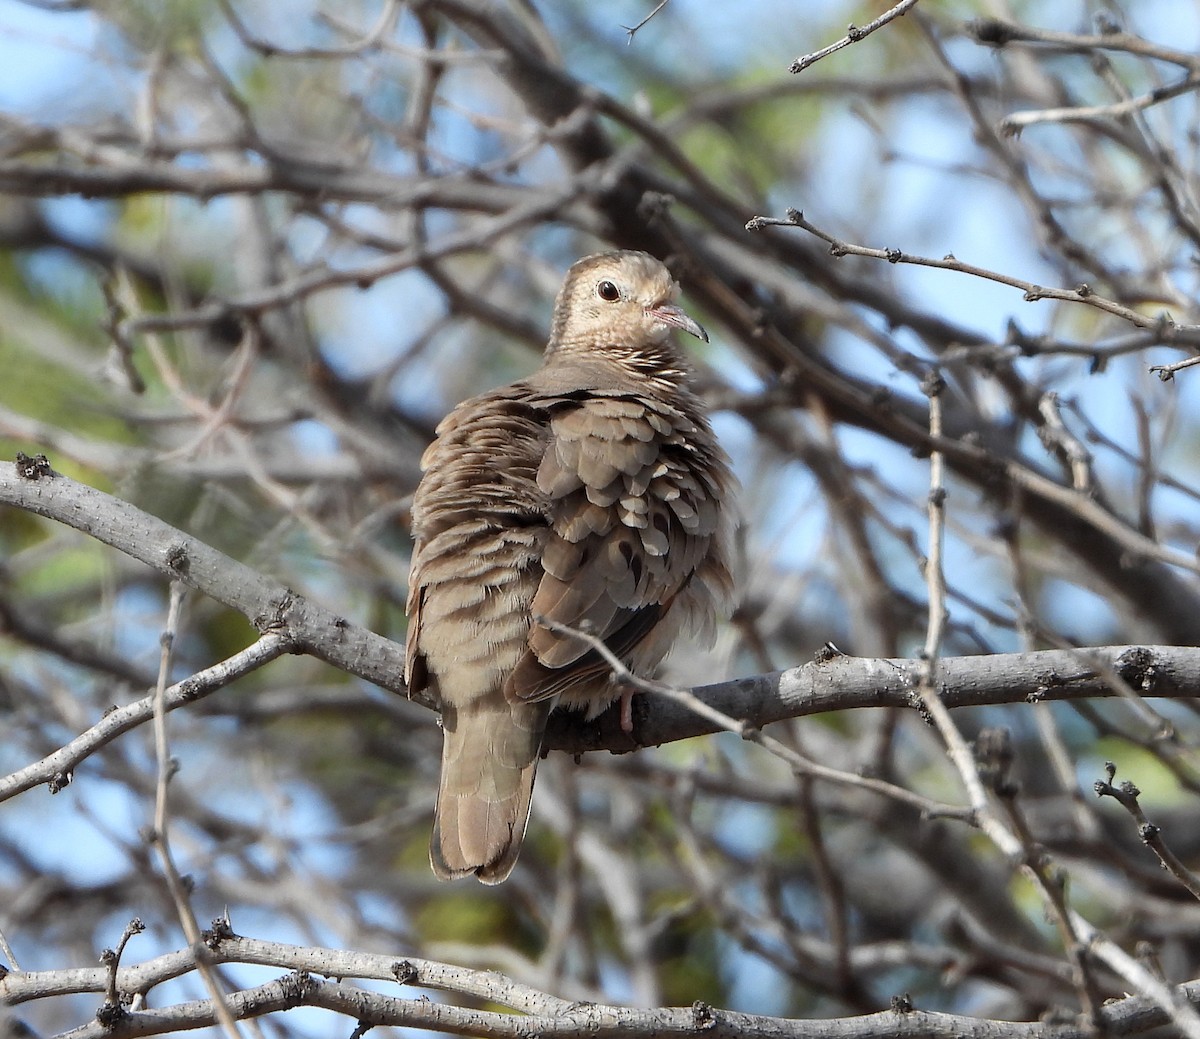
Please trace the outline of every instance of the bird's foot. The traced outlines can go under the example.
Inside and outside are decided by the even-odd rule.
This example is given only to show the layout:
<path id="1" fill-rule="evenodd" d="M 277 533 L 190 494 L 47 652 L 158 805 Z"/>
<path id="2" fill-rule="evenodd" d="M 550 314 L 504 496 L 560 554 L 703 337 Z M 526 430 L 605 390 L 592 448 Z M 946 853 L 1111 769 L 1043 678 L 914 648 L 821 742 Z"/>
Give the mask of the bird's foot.
<path id="1" fill-rule="evenodd" d="M 625 686 L 622 691 L 620 698 L 620 728 L 627 734 L 631 734 L 633 730 L 632 707 L 632 700 L 637 690 L 630 686 Z"/>

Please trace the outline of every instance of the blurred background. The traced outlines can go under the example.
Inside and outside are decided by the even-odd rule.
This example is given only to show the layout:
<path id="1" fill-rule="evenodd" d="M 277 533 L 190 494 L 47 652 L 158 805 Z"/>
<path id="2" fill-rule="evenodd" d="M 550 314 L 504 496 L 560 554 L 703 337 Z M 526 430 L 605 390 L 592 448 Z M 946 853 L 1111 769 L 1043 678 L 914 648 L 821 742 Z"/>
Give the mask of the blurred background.
<path id="1" fill-rule="evenodd" d="M 654 3 L 240 0 L 0 1 L 0 454 L 45 452 L 57 470 L 129 501 L 376 632 L 403 642 L 411 495 L 433 427 L 457 401 L 536 368 L 555 291 L 572 260 L 601 248 L 643 248 L 669 261 L 712 343 L 691 345 L 718 432 L 742 481 L 738 610 L 712 648 L 682 646 L 663 677 L 686 687 L 800 665 L 829 640 L 849 655 L 914 657 L 926 640 L 927 374 L 946 379 L 948 656 L 1141 642 L 1195 645 L 1200 639 L 1196 372 L 1164 380 L 1149 369 L 1187 359 L 1197 347 L 1199 5 L 1175 2 L 928 2 L 795 75 L 788 65 L 884 13 L 883 3 L 671 0 L 642 26 Z M 815 782 L 731 733 L 624 755 L 551 756 L 543 763 L 523 858 L 505 887 L 436 884 L 425 859 L 441 738 L 434 713 L 309 658 L 286 656 L 170 719 L 172 844 L 202 922 L 227 910 L 239 935 L 422 957 L 502 971 L 563 998 L 648 1006 L 708 1003 L 770 1015 L 827 1017 L 876 1011 L 904 991 L 922 1008 L 1021 1020 L 1080 1008 L 1084 984 L 1036 889 L 976 830 L 850 783 Z M 1070 876 L 1070 904 L 1129 951 L 1141 947 L 1176 982 L 1200 973 L 1200 909 L 1141 846 L 1131 819 L 1090 792 L 1111 759 L 1184 860 L 1200 858 L 1194 706 L 1126 699 L 958 711 L 961 732 L 1008 729 L 1021 805 L 1035 838 Z M 8 508 L 0 515 L 0 776 L 42 757 L 153 687 L 166 615 L 166 580 L 80 534 Z M 91 965 L 134 915 L 146 922 L 125 963 L 183 945 L 183 931 L 143 829 L 152 822 L 157 762 L 147 726 L 102 747 L 57 795 L 39 787 L 0 803 L 0 929 L 24 971 Z M 961 807 L 965 797 L 937 734 L 914 712 L 872 709 L 775 724 L 769 733 L 814 761 Z M 256 635 L 247 618 L 193 593 L 176 640 L 175 680 L 243 649 Z M 1010 280 L 844 255 L 798 227 L 744 227 L 792 208 L 842 242 L 973 265 Z M 48 1034 L 89 1019 L 96 997 L 56 997 L 20 1008 L 29 1025 Z M 276 1033 L 325 1034 L 333 1018 L 313 1010 L 269 1022 Z M 155 1006 L 205 993 L 190 976 L 152 993 Z M 1098 967 L 1088 984 L 1102 999 L 1127 987 Z M 1089 300 L 1045 299 L 1031 287 L 1083 287 Z M 226 967 L 230 988 L 264 975 Z"/>

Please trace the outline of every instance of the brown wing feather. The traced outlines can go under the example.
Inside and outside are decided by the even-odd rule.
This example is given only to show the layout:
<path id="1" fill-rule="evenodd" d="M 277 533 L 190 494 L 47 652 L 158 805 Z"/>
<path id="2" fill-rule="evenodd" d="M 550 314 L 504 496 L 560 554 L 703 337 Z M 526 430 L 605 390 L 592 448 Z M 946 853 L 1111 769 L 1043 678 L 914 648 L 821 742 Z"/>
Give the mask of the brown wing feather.
<path id="1" fill-rule="evenodd" d="M 716 498 L 731 479 L 724 458 L 715 448 L 706 423 L 665 402 L 639 395 L 594 393 L 550 403 L 550 437 L 537 472 L 538 486 L 549 498 L 549 533 L 543 549 L 543 574 L 530 607 L 534 622 L 528 638 L 529 648 L 505 684 L 505 695 L 513 702 L 528 702 L 558 695 L 569 706 L 585 706 L 594 715 L 618 694 L 608 680 L 611 669 L 585 641 L 536 622 L 538 618 L 590 632 L 604 639 L 609 648 L 638 674 L 652 673 L 682 627 L 720 612 L 730 584 L 727 567 L 727 532 L 721 525 Z"/>

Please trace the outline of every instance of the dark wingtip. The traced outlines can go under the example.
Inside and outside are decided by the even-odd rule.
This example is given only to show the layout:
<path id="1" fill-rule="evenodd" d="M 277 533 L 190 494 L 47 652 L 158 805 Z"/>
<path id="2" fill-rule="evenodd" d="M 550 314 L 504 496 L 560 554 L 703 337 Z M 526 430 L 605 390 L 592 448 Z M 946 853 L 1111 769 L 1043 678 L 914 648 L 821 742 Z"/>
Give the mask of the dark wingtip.
<path id="1" fill-rule="evenodd" d="M 480 882 L 487 885 L 497 885 L 506 880 L 511 873 L 519 856 L 521 846 L 521 842 L 513 840 L 495 861 L 476 870 L 475 874 Z"/>

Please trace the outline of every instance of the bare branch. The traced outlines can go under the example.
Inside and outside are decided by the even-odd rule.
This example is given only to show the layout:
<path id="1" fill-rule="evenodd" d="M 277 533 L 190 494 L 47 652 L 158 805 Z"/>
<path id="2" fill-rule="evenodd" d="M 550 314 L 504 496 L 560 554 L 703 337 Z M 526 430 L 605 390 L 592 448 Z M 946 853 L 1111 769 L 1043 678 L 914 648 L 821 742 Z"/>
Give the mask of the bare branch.
<path id="1" fill-rule="evenodd" d="M 627 43 L 632 45 L 636 33 L 660 12 L 667 4 L 670 0 L 659 0 L 659 2 L 649 14 L 632 27 L 628 26 L 623 26 L 628 36 Z"/>
<path id="2" fill-rule="evenodd" d="M 406 693 L 403 683 L 403 651 L 398 645 L 309 602 L 305 598 L 128 503 L 57 474 L 36 480 L 22 479 L 11 466 L 0 466 L 0 502 L 67 524 L 141 562 L 169 579 L 175 579 L 242 613 L 266 638 L 261 642 L 273 656 L 280 651 L 308 653 L 395 692 Z"/>
<path id="3" fill-rule="evenodd" d="M 801 72 L 818 61 L 852 44 L 856 43 L 896 18 L 902 16 L 915 6 L 918 0 L 903 0 L 863 27 L 851 25 L 846 36 L 840 40 L 820 50 L 800 57 L 790 64 L 788 71 L 794 74 Z"/>
<path id="4" fill-rule="evenodd" d="M 807 231 L 829 244 L 831 256 L 839 257 L 851 255 L 953 271 L 992 281 L 1022 290 L 1026 303 L 1050 299 L 1084 304 L 1120 318 L 1140 328 L 1153 329 L 1161 342 L 1193 342 L 1200 334 L 1200 325 L 1178 325 L 1168 315 L 1148 316 L 1118 302 L 1098 295 L 1086 283 L 1070 290 L 1043 286 L 999 272 L 960 261 L 952 255 L 937 259 L 909 254 L 897 249 L 878 249 L 847 243 L 807 221 L 801 212 L 793 209 L 784 220 L 757 216 L 747 223 L 747 229 L 756 230 L 770 226 L 795 226 Z"/>

